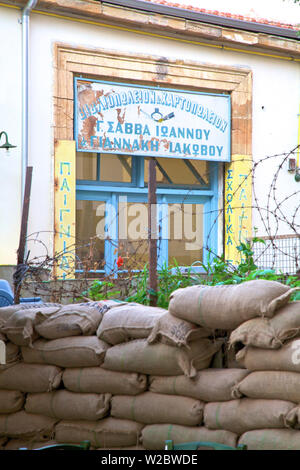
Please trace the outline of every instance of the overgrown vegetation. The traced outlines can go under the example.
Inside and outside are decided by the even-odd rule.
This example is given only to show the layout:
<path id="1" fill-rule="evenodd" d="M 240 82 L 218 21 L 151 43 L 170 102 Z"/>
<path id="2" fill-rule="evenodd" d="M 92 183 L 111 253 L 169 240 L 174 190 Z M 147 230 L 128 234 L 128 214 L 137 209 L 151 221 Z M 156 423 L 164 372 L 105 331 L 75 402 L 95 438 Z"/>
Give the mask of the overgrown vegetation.
<path id="1" fill-rule="evenodd" d="M 224 260 L 224 256 L 213 258 L 210 252 L 205 263 L 201 263 L 202 273 L 194 271 L 192 267 L 188 268 L 184 274 L 174 259 L 174 266 L 165 266 L 158 271 L 157 307 L 168 308 L 169 298 L 170 294 L 176 289 L 198 284 L 202 284 L 211 286 L 215 285 L 238 284 L 246 281 L 258 279 L 271 280 L 281 282 L 292 287 L 300 287 L 300 279 L 296 276 L 277 273 L 272 269 L 258 269 L 253 257 L 253 244 L 266 242 L 262 239 L 256 237 L 252 239 L 252 243 L 241 243 L 237 248 L 241 255 L 241 262 L 236 267 Z M 134 277 L 129 286 L 129 293 L 123 300 L 130 302 L 135 302 L 149 306 L 149 293 L 148 284 L 149 274 L 148 265 L 145 265 L 144 269 Z M 115 298 L 120 295 L 120 291 L 115 290 L 115 284 L 110 281 L 95 281 L 88 291 L 84 292 L 82 296 L 95 300 L 101 300 Z M 291 298 L 293 300 L 300 300 L 300 291 L 296 291 Z"/>
<path id="2" fill-rule="evenodd" d="M 115 285 L 112 282 L 108 281 L 95 280 L 88 290 L 84 291 L 80 297 L 76 300 L 90 300 L 97 301 L 106 300 L 120 296 L 121 291 L 114 289 Z"/>

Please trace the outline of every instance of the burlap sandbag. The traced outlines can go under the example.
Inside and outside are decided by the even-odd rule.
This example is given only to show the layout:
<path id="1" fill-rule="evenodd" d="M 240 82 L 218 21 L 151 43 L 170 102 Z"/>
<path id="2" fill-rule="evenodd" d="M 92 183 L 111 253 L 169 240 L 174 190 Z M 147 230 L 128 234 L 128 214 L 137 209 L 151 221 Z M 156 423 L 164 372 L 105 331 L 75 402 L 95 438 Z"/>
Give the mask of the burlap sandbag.
<path id="1" fill-rule="evenodd" d="M 286 427 L 294 428 L 296 429 L 300 429 L 300 405 L 299 405 L 295 407 L 286 415 L 285 419 L 285 423 Z"/>
<path id="2" fill-rule="evenodd" d="M 103 314 L 100 307 L 98 307 L 96 303 L 94 305 L 86 304 L 74 304 L 63 306 L 56 312 L 50 316 L 41 310 L 36 315 L 34 328 L 39 335 L 47 339 L 56 339 L 64 337 L 83 335 L 93 335 L 96 331 L 102 319 Z"/>
<path id="3" fill-rule="evenodd" d="M 55 438 L 58 442 L 67 443 L 71 442 L 75 443 L 79 443 L 85 440 L 89 440 L 92 446 L 99 448 L 119 447 L 130 446 L 138 444 L 141 430 L 143 426 L 142 424 L 127 420 L 122 420 L 110 417 L 97 421 L 85 421 L 81 420 L 67 421 L 62 421 L 57 424 L 55 428 Z"/>
<path id="4" fill-rule="evenodd" d="M 51 340 L 39 339 L 35 341 L 32 347 L 22 347 L 21 349 L 23 358 L 25 363 L 51 364 L 63 367 L 84 367 L 97 366 L 101 365 L 104 359 L 105 353 L 109 346 L 95 336 L 73 336 L 69 337 Z"/>
<path id="5" fill-rule="evenodd" d="M 164 450 L 166 440 L 172 440 L 174 444 L 184 443 L 184 442 L 207 441 L 221 443 L 232 447 L 236 447 L 237 435 L 229 431 L 223 430 L 210 430 L 204 427 L 199 427 L 168 424 L 154 424 L 145 426 L 142 431 L 141 442 L 144 447 L 149 450 Z"/>
<path id="6" fill-rule="evenodd" d="M 273 349 L 262 349 L 248 346 L 239 351 L 236 356 L 237 361 L 249 370 L 253 371 L 258 370 L 268 370 L 291 371 L 300 372 L 300 339 L 296 339 L 288 342 L 279 349 L 271 350 Z"/>
<path id="7" fill-rule="evenodd" d="M 207 428 L 212 429 L 224 429 L 239 434 L 239 435 L 249 430 L 265 428 L 281 428 L 285 427 L 285 416 L 293 409 L 295 405 L 288 401 L 278 400 L 252 399 L 245 398 L 238 400 L 233 400 L 225 402 L 212 402 L 205 405 L 204 412 L 204 423 Z"/>
<path id="8" fill-rule="evenodd" d="M 296 430 L 286 429 L 261 429 L 247 432 L 240 436 L 238 443 L 246 445 L 248 450 L 300 450 L 300 432 Z"/>
<path id="9" fill-rule="evenodd" d="M 15 413 L 0 415 L 0 436 L 4 436 L 12 438 L 28 438 L 33 437 L 37 439 L 42 439 L 42 440 L 51 438 L 54 432 L 54 428 L 57 420 L 49 417 L 27 413 L 23 410 Z"/>
<path id="10" fill-rule="evenodd" d="M 11 341 L 15 344 L 21 346 L 31 345 L 39 336 L 37 332 L 34 328 L 35 323 L 38 312 L 43 312 L 44 317 L 50 316 L 56 312 L 61 308 L 57 306 L 49 307 L 44 307 L 43 304 L 39 304 L 42 306 L 29 309 L 22 309 L 17 311 L 10 316 L 2 327 L 1 330 L 7 337 Z"/>
<path id="11" fill-rule="evenodd" d="M 233 369 L 239 368 L 240 369 L 245 369 L 245 368 L 241 363 L 236 360 L 236 355 L 238 348 L 236 349 L 231 347 L 230 349 L 228 346 L 228 341 L 225 349 L 224 358 L 224 360 L 226 365 L 225 367 Z"/>
<path id="12" fill-rule="evenodd" d="M 25 310 L 29 310 L 41 307 L 60 307 L 61 305 L 62 304 L 52 303 L 43 303 L 43 304 L 35 302 L 23 302 L 25 303 L 11 305 L 3 307 L 0 307 L 0 329 L 11 316 L 13 314 L 20 310 L 24 311 Z"/>
<path id="13" fill-rule="evenodd" d="M 25 399 L 24 395 L 22 392 L 15 390 L 0 390 L 0 413 L 14 413 L 22 409 Z"/>
<path id="14" fill-rule="evenodd" d="M 213 401 L 227 401 L 232 399 L 231 393 L 232 387 L 241 381 L 250 372 L 242 369 L 204 369 L 206 370 L 199 371 L 196 376 L 192 379 L 182 375 L 172 377 L 150 376 L 150 391 L 157 393 L 170 394 L 195 398 L 206 402 Z"/>
<path id="15" fill-rule="evenodd" d="M 8 341 L 5 345 L 6 360 L 5 364 L 0 364 L 0 372 L 8 368 L 17 363 L 21 360 L 21 356 L 20 349 L 18 346 L 13 343 L 9 342 Z"/>
<path id="16" fill-rule="evenodd" d="M 100 419 L 107 415 L 110 405 L 111 394 L 76 393 L 65 390 L 59 390 L 48 393 L 40 393 L 28 394 L 26 400 L 25 409 L 28 413 L 39 414 L 55 418 L 71 420 L 89 420 L 91 421 Z"/>
<path id="17" fill-rule="evenodd" d="M 276 349 L 281 347 L 282 343 L 278 339 L 275 332 L 270 323 L 274 319 L 260 318 L 254 318 L 243 323 L 230 334 L 229 341 L 229 348 L 232 348 L 236 345 L 240 343 L 246 346 L 253 346 L 258 348 L 271 349 Z"/>
<path id="18" fill-rule="evenodd" d="M 296 429 L 300 429 L 300 405 L 298 405 L 292 409 L 286 416 L 285 419 L 285 423 L 286 427 L 294 428 Z"/>
<path id="19" fill-rule="evenodd" d="M 148 338 L 148 343 L 152 344 L 159 341 L 160 342 L 174 346 L 188 346 L 189 342 L 197 340 L 201 338 L 206 338 L 212 335 L 214 331 L 199 327 L 197 325 L 175 317 L 168 312 L 167 312 L 157 320 Z"/>
<path id="20" fill-rule="evenodd" d="M 180 424 L 190 426 L 196 426 L 202 424 L 204 403 L 189 397 L 177 397 L 170 395 L 165 395 L 148 392 L 135 396 L 113 396 L 111 402 L 111 416 L 123 419 L 130 419 L 141 423 L 150 424 L 167 423 Z"/>
<path id="21" fill-rule="evenodd" d="M 82 368 L 69 368 L 64 371 L 62 377 L 65 388 L 73 392 L 88 393 L 111 393 L 115 395 L 136 395 L 146 390 L 147 386 L 147 379 L 146 375 L 135 373 L 125 373 L 106 370 L 100 367 L 86 367 Z"/>
<path id="22" fill-rule="evenodd" d="M 153 307 L 132 303 L 128 303 L 123 305 L 113 308 L 106 312 L 101 323 L 98 328 L 97 335 L 100 339 L 110 344 L 114 345 L 136 339 L 147 338 L 151 332 L 154 325 L 159 318 L 166 313 L 166 310 L 159 308 Z"/>
<path id="23" fill-rule="evenodd" d="M 30 392 L 34 393 L 43 392 L 48 392 L 57 388 L 58 388 L 61 382 L 62 374 L 62 370 L 56 366 L 50 365 L 27 364 L 19 363 L 0 372 L 0 389 L 9 390 L 18 390 L 24 392 Z"/>
<path id="24" fill-rule="evenodd" d="M 95 301 L 91 301 L 80 304 L 78 305 L 82 305 L 94 307 L 96 306 L 102 315 L 112 308 L 119 307 L 127 303 L 127 302 L 119 300 L 120 299 L 106 299 L 108 300 Z"/>
<path id="25" fill-rule="evenodd" d="M 252 346 L 260 348 L 275 349 L 280 348 L 283 344 L 285 342 L 299 335 L 300 331 L 300 302 L 294 301 L 296 302 L 291 302 L 277 311 L 273 318 L 256 318 L 245 322 L 231 333 L 229 341 L 230 346 L 232 346 L 236 343 L 242 343 L 247 346 Z"/>
<path id="26" fill-rule="evenodd" d="M 285 400 L 297 403 L 299 402 L 300 392 L 300 374 L 296 372 L 276 371 L 259 371 L 255 372 L 252 372 L 233 388 L 232 394 L 233 398 L 239 398 L 245 396 L 251 398 L 277 400 Z"/>
<path id="27" fill-rule="evenodd" d="M 127 372 L 137 372 L 152 375 L 182 375 L 182 373 L 187 376 L 192 377 L 196 375 L 197 370 L 208 368 L 214 354 L 220 349 L 222 342 L 218 340 L 214 342 L 208 339 L 203 339 L 190 343 L 190 349 L 182 348 L 178 348 L 159 343 L 149 345 L 146 340 L 136 340 L 114 346 L 108 349 L 102 367 L 106 369 Z"/>
<path id="28" fill-rule="evenodd" d="M 277 309 L 287 304 L 291 295 L 295 290 L 285 285 L 275 281 L 259 280 L 253 280 L 235 285 L 227 285 L 213 286 L 197 285 L 179 289 L 173 292 L 170 297 L 169 310 L 172 315 L 197 324 L 206 328 L 232 330 L 236 328 L 245 321 L 258 316 L 272 317 Z"/>

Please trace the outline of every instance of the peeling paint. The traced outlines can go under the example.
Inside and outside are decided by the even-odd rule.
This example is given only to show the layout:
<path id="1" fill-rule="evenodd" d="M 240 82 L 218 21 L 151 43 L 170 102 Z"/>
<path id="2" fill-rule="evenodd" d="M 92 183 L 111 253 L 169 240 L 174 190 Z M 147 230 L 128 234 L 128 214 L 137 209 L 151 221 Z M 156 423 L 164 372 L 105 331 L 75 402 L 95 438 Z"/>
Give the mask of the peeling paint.
<path id="1" fill-rule="evenodd" d="M 222 31 L 222 38 L 235 42 L 240 42 L 238 43 L 252 45 L 258 44 L 259 40 L 259 36 L 252 34 L 242 33 L 227 31 Z"/>
<path id="2" fill-rule="evenodd" d="M 117 83 L 111 83 L 86 79 L 86 88 L 82 80 L 78 80 L 76 87 L 80 96 L 75 95 L 76 119 L 76 128 L 75 133 L 78 151 L 106 153 L 131 154 L 160 157 L 190 158 L 217 161 L 229 161 L 230 157 L 229 138 L 229 118 L 230 102 L 229 95 L 204 93 L 197 93 L 185 90 Z M 162 57 L 154 62 L 157 79 L 162 81 L 164 77 L 168 77 L 169 63 L 166 58 Z"/>
<path id="3" fill-rule="evenodd" d="M 168 73 L 168 60 L 166 57 L 162 57 L 157 61 L 156 68 L 156 76 L 158 80 L 164 80 L 166 77 Z"/>
<path id="4" fill-rule="evenodd" d="M 121 122 L 119 123 L 124 124 L 125 120 L 126 108 L 123 112 L 123 113 L 122 117 L 121 114 L 122 110 L 119 108 L 116 109 L 117 113 L 117 118 L 118 122 Z"/>
<path id="5" fill-rule="evenodd" d="M 80 136 L 81 139 L 84 139 L 83 138 L 89 142 L 90 142 L 90 140 L 91 136 L 95 135 L 97 119 L 95 116 L 90 116 L 84 121 L 82 130 Z"/>

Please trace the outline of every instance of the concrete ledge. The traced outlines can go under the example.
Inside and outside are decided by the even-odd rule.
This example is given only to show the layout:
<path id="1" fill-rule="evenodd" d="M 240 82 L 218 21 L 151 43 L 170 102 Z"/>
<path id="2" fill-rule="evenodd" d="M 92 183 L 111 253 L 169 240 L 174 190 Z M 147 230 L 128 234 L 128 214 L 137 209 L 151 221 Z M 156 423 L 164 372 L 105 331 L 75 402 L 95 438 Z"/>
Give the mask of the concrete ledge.
<path id="1" fill-rule="evenodd" d="M 261 51 L 272 52 L 291 59 L 300 59 L 300 40 L 274 36 L 270 34 L 244 31 L 237 28 L 214 25 L 210 25 L 201 21 L 201 14 L 198 21 L 151 12 L 139 11 L 133 8 L 111 5 L 107 2 L 78 0 L 40 0 L 33 11 L 34 13 L 43 12 L 53 16 L 61 16 L 71 18 L 85 19 L 96 24 L 103 23 L 117 27 L 132 27 L 136 33 L 146 31 L 150 34 L 159 34 L 165 37 L 175 37 L 184 41 L 201 41 L 208 44 L 220 45 L 221 47 L 238 48 L 242 50 Z M 4 0 L 3 3 L 21 8 L 28 2 L 24 0 Z"/>

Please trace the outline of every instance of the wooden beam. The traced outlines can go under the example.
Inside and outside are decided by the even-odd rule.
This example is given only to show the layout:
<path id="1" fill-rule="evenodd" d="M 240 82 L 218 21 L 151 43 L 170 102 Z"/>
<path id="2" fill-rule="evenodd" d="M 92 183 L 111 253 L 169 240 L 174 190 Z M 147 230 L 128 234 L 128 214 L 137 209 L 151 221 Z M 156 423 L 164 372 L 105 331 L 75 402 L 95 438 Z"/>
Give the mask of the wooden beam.
<path id="1" fill-rule="evenodd" d="M 148 233 L 149 255 L 149 297 L 151 306 L 157 306 L 157 224 L 156 207 L 157 209 L 156 200 L 156 162 L 154 158 L 149 158 L 149 167 L 148 190 Z"/>
<path id="2" fill-rule="evenodd" d="M 32 167 L 27 167 L 26 172 L 25 186 L 23 204 L 21 224 L 21 229 L 20 233 L 19 246 L 17 253 L 17 265 L 16 272 L 17 276 L 14 280 L 14 303 L 17 304 L 19 303 L 21 287 L 22 283 L 20 277 L 21 274 L 20 267 L 24 262 L 25 251 L 27 231 L 28 221 L 29 208 L 31 187 L 32 177 Z"/>

